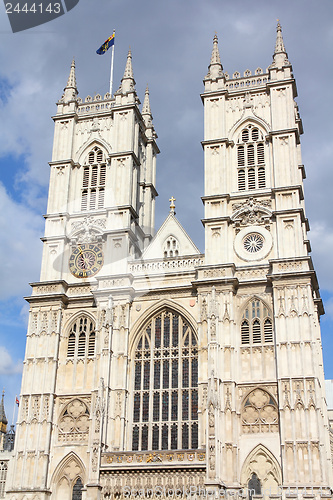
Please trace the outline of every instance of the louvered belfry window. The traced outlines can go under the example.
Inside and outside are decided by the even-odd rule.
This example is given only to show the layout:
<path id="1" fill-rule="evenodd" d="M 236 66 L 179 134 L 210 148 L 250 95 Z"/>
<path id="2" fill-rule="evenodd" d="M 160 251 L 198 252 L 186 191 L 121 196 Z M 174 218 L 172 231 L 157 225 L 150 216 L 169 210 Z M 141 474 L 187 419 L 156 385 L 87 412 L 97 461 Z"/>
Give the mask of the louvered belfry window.
<path id="1" fill-rule="evenodd" d="M 262 132 L 251 124 L 242 130 L 237 143 L 237 157 L 238 179 L 238 191 L 251 190 L 266 187 L 265 167 L 264 138 Z"/>
<path id="2" fill-rule="evenodd" d="M 141 333 L 135 348 L 134 375 L 133 408 L 132 450 L 159 450 L 192 449 L 198 448 L 198 351 L 196 335 L 192 328 L 183 316 L 176 312 L 166 309 L 148 321 Z"/>
<path id="3" fill-rule="evenodd" d="M 94 356 L 95 352 L 95 327 L 94 322 L 89 318 L 84 316 L 77 319 L 71 327 L 68 339 L 67 350 L 67 358 L 79 358 L 90 357 Z"/>
<path id="4" fill-rule="evenodd" d="M 102 150 L 96 147 L 88 154 L 87 164 L 83 168 L 83 177 L 81 201 L 81 211 L 99 209 L 104 207 L 106 173 L 106 166 L 104 156 Z"/>
<path id="5" fill-rule="evenodd" d="M 253 299 L 247 306 L 242 317 L 240 330 L 241 332 L 241 345 L 251 345 L 271 343 L 273 342 L 273 325 L 270 311 L 266 305 L 261 300 Z"/>

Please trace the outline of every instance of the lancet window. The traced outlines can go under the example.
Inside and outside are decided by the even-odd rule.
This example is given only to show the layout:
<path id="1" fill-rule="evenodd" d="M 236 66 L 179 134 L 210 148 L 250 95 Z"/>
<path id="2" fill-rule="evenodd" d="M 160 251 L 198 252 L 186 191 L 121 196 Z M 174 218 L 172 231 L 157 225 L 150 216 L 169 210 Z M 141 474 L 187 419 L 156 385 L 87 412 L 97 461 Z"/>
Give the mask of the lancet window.
<path id="1" fill-rule="evenodd" d="M 177 312 L 166 309 L 148 321 L 143 329 L 135 348 L 132 446 L 132 450 L 151 450 L 194 449 L 198 448 L 198 351 L 196 335 L 193 329 L 185 318 Z"/>
<path id="2" fill-rule="evenodd" d="M 78 358 L 93 357 L 95 353 L 95 338 L 96 340 L 95 327 L 94 323 L 89 317 L 84 316 L 77 319 L 71 327 L 68 339 L 67 352 L 67 358 Z"/>
<path id="3" fill-rule="evenodd" d="M 81 208 L 82 211 L 99 209 L 104 207 L 105 186 L 106 176 L 106 164 L 102 150 L 96 147 L 88 154 L 87 164 L 83 168 L 83 178 L 82 187 Z"/>
<path id="4" fill-rule="evenodd" d="M 244 311 L 241 323 L 241 344 L 245 345 L 273 343 L 273 325 L 270 311 L 264 303 L 258 299 L 253 299 L 249 303 Z"/>
<path id="5" fill-rule="evenodd" d="M 83 486 L 81 478 L 79 477 L 76 481 L 73 488 L 72 495 L 72 500 L 82 500 L 82 494 Z"/>
<path id="6" fill-rule="evenodd" d="M 177 257 L 179 254 L 179 243 L 177 239 L 173 236 L 169 236 L 165 242 L 164 245 L 164 256 L 165 258 L 172 257 Z"/>
<path id="7" fill-rule="evenodd" d="M 264 149 L 264 138 L 262 132 L 257 128 L 250 124 L 242 130 L 237 143 L 237 156 L 238 178 L 238 190 L 251 190 L 266 187 L 265 158 Z"/>
<path id="8" fill-rule="evenodd" d="M 5 486 L 7 474 L 7 463 L 3 461 L 1 461 L 0 464 L 0 498 L 4 498 L 5 494 Z"/>
<path id="9" fill-rule="evenodd" d="M 254 494 L 255 495 L 261 495 L 261 483 L 256 473 L 252 473 L 251 477 L 248 483 L 248 488 L 249 500 L 252 500 Z"/>

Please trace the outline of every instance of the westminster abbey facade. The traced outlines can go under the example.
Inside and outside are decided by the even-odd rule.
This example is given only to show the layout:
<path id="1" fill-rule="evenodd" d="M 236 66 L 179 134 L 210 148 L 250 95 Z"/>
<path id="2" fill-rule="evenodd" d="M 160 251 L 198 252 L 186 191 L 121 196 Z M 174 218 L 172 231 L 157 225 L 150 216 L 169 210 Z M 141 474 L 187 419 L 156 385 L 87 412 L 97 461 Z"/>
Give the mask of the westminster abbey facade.
<path id="1" fill-rule="evenodd" d="M 142 107 L 136 94 L 130 51 L 120 87 L 113 95 L 78 98 L 74 61 L 54 118 L 55 129 L 40 281 L 32 284 L 27 342 L 14 453 L 8 465 L 6 500 L 108 500 L 140 497 L 237 496 L 244 498 L 331 498 L 332 471 L 319 321 L 323 308 L 311 259 L 303 192 L 304 170 L 299 142 L 303 127 L 296 102 L 296 84 L 278 23 L 273 59 L 268 69 L 229 75 L 223 70 L 216 35 L 202 95 L 205 119 L 203 140 L 205 187 L 203 195 L 204 210 L 205 254 L 201 253 L 176 218 L 173 197 L 168 216 L 155 235 L 154 226 L 157 145 L 147 87 Z"/>

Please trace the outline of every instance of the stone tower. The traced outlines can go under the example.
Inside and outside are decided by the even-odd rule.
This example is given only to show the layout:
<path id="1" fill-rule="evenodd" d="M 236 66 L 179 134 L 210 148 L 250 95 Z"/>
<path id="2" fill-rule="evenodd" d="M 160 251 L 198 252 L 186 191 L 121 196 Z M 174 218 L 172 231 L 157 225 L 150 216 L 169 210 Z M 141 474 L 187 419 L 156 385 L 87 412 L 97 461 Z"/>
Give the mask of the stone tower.
<path id="1" fill-rule="evenodd" d="M 300 139 L 302 124 L 295 99 L 297 95 L 296 85 L 283 41 L 279 22 L 273 61 L 266 72 L 257 67 L 254 75 L 247 69 L 242 77 L 237 71 L 231 77 L 223 71 L 215 35 L 209 72 L 204 80 L 205 89 L 202 97 L 205 113 L 205 134 L 203 145 L 205 160 L 205 193 L 204 197 L 205 261 L 212 275 L 220 278 L 214 283 L 218 306 L 214 315 L 214 328 L 208 323 L 208 353 L 219 390 L 220 404 L 208 406 L 213 416 L 212 428 L 208 430 L 208 455 L 212 455 L 208 473 L 213 481 L 231 486 L 252 484 L 259 477 L 262 490 L 282 485 L 284 493 L 289 487 L 310 485 L 318 488 L 332 484 L 319 322 L 323 309 L 311 258 L 308 236 L 309 225 L 304 208 L 303 182 L 305 171 L 301 160 Z"/>
<path id="2" fill-rule="evenodd" d="M 304 168 L 301 161 L 300 142 L 302 127 L 296 102 L 296 85 L 278 24 L 273 62 L 265 72 L 260 68 L 230 77 L 223 70 L 216 36 L 203 94 L 205 133 L 203 144 L 205 176 L 204 208 L 205 254 L 201 254 L 176 217 L 173 196 L 168 217 L 154 236 L 155 162 L 158 151 L 147 89 L 141 111 L 135 88 L 130 51 L 121 85 L 115 94 L 78 99 L 74 61 L 63 96 L 57 104 L 49 196 L 40 282 L 32 284 L 31 307 L 14 456 L 10 463 L 6 489 L 9 500 L 107 500 L 141 496 L 157 498 L 236 494 L 247 498 L 330 497 L 332 475 L 319 322 L 323 309 L 311 260 L 303 192 Z"/>

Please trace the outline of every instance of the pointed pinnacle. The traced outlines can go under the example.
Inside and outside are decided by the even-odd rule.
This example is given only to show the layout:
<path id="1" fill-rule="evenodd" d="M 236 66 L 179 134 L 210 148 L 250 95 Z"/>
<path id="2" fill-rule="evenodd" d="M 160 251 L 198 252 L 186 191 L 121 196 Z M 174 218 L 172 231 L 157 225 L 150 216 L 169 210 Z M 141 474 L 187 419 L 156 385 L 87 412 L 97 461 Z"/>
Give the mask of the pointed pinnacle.
<path id="1" fill-rule="evenodd" d="M 222 67 L 218 46 L 218 38 L 216 33 L 215 33 L 213 41 L 213 46 L 210 64 L 208 68 L 208 73 L 206 77 L 206 79 L 215 79 L 223 76 L 223 65 Z"/>
<path id="2" fill-rule="evenodd" d="M 77 90 L 76 81 L 75 66 L 75 62 L 74 57 L 71 64 L 71 67 L 69 77 L 67 83 L 66 88 L 73 88 L 76 90 Z"/>
<path id="3" fill-rule="evenodd" d="M 75 64 L 74 57 L 71 64 L 71 67 L 70 72 L 66 87 L 64 88 L 64 92 L 62 98 L 63 102 L 68 102 L 76 99 L 78 94 L 77 86 L 76 85 Z"/>
<path id="4" fill-rule="evenodd" d="M 276 28 L 277 34 L 275 48 L 274 54 L 281 53 L 286 53 L 286 52 L 282 35 L 282 28 L 280 23 L 278 20 L 277 25 L 277 30 Z"/>
<path id="5" fill-rule="evenodd" d="M 149 92 L 148 83 L 146 88 L 145 95 L 145 96 L 142 109 L 142 115 L 151 115 L 150 101 L 149 98 Z"/>
<path id="6" fill-rule="evenodd" d="M 5 412 L 4 403 L 4 389 L 3 391 L 0 403 L 0 423 L 2 423 L 6 425 L 8 423 Z"/>
<path id="7" fill-rule="evenodd" d="M 220 64 L 222 69 L 223 69 L 222 66 L 219 52 L 218 45 L 218 38 L 216 33 L 215 33 L 213 41 L 213 47 L 210 64 Z"/>
<path id="8" fill-rule="evenodd" d="M 131 49 L 132 48 L 129 48 L 126 65 L 123 78 L 129 78 L 133 79 L 132 59 Z"/>
<path id="9" fill-rule="evenodd" d="M 280 23 L 278 19 L 277 26 L 276 31 L 277 31 L 275 48 L 273 56 L 273 62 L 270 66 L 269 68 L 276 68 L 276 67 L 280 68 L 291 65 L 290 64 L 284 44 L 284 43 L 282 35 L 282 28 Z"/>

